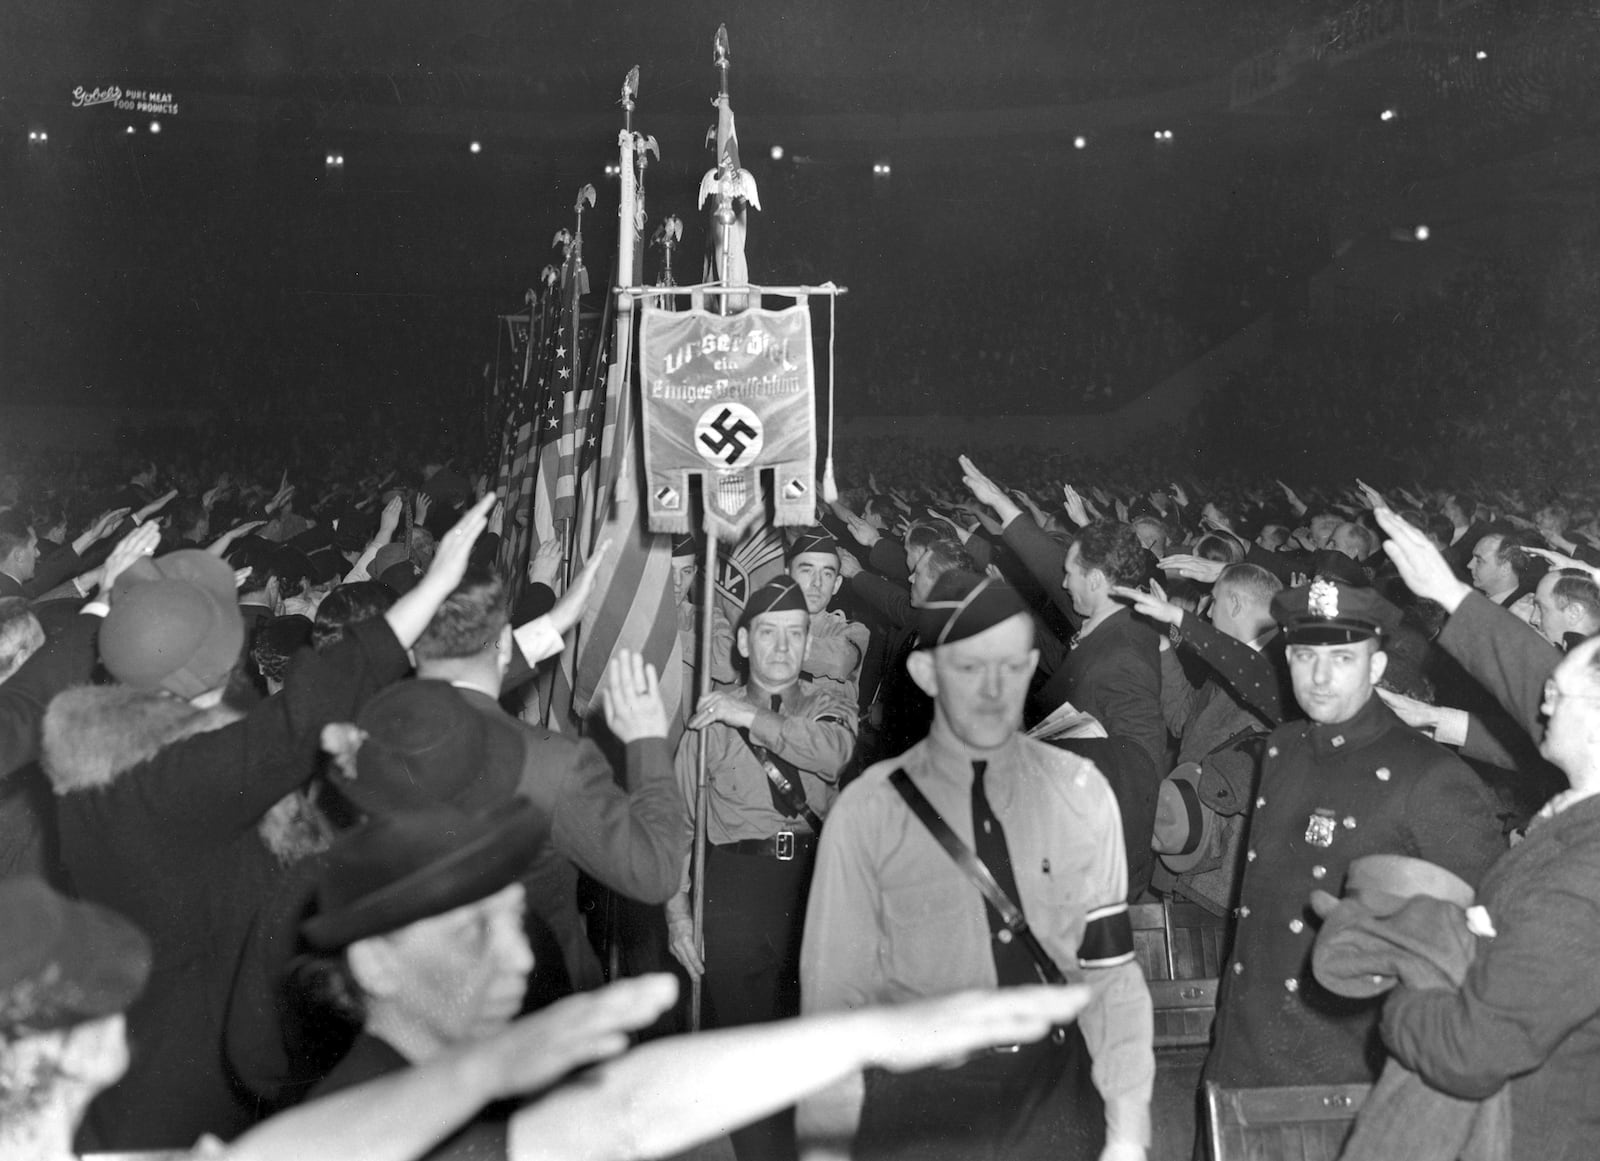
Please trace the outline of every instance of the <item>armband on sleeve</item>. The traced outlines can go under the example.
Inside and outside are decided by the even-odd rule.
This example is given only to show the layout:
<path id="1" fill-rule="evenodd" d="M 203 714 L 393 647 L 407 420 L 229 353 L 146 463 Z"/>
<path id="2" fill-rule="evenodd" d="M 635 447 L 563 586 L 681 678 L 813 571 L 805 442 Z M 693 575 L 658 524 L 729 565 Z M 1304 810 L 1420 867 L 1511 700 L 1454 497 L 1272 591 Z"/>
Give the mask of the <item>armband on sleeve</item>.
<path id="1" fill-rule="evenodd" d="M 1133 961 L 1135 954 L 1130 914 L 1126 902 L 1118 903 L 1095 909 L 1089 913 L 1078 953 L 1079 965 L 1083 968 L 1108 968 Z"/>

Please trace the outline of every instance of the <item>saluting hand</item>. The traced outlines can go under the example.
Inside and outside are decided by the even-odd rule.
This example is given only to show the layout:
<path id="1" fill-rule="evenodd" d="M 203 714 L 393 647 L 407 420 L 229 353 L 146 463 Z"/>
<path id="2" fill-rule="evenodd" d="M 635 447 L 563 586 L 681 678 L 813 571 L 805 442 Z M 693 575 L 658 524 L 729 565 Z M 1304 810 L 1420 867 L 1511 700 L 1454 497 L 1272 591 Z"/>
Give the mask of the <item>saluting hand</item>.
<path id="1" fill-rule="evenodd" d="M 1397 569 L 1402 579 L 1416 596 L 1434 601 L 1452 614 L 1471 593 L 1470 587 L 1456 577 L 1449 564 L 1423 533 L 1385 507 L 1374 510 L 1376 521 L 1388 538 L 1384 543 L 1386 553 Z"/>
<path id="2" fill-rule="evenodd" d="M 1153 620 L 1172 625 L 1181 625 L 1185 614 L 1184 608 L 1168 600 L 1160 585 L 1152 580 L 1149 593 L 1129 586 L 1112 586 L 1111 594 L 1130 603 L 1136 612 Z"/>
<path id="3" fill-rule="evenodd" d="M 668 716 L 660 694 L 656 670 L 638 652 L 619 650 L 607 668 L 605 676 L 604 711 L 607 724 L 615 736 L 625 744 L 644 738 L 666 738 L 668 733 Z"/>

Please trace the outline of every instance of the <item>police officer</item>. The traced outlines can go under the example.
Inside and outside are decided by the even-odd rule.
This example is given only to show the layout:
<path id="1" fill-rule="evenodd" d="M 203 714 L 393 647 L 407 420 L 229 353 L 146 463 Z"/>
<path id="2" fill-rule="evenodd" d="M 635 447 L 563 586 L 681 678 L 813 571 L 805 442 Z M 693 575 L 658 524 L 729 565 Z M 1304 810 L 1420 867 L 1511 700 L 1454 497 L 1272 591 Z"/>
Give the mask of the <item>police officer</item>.
<path id="1" fill-rule="evenodd" d="M 1335 996 L 1316 983 L 1309 966 L 1316 928 L 1307 897 L 1316 888 L 1338 894 L 1351 860 L 1373 854 L 1408 855 L 1445 867 L 1473 885 L 1506 846 L 1490 792 L 1460 759 L 1403 723 L 1373 692 L 1387 665 L 1385 645 L 1399 624 L 1399 611 L 1375 592 L 1320 576 L 1309 585 L 1278 593 L 1272 601 L 1272 615 L 1282 628 L 1294 697 L 1309 720 L 1282 724 L 1268 736 L 1249 835 L 1230 963 L 1225 967 L 1207 1079 L 1226 1087 L 1364 1083 L 1374 1080 L 1384 1058 L 1376 1033 L 1379 1003 Z"/>
<path id="2" fill-rule="evenodd" d="M 749 681 L 740 688 L 709 693 L 698 705 L 677 753 L 677 775 L 692 813 L 695 809 L 698 751 L 704 749 L 707 774 L 703 961 L 694 943 L 686 867 L 682 891 L 666 905 L 670 950 L 691 975 L 704 978 L 708 1026 L 730 1028 L 799 1014 L 798 961 L 806 898 L 822 821 L 836 796 L 837 775 L 851 755 L 856 731 L 856 705 L 835 689 L 801 679 L 811 617 L 800 584 L 782 575 L 752 595 L 736 629 L 736 649 L 748 661 Z M 792 1117 L 778 1116 L 732 1134 L 740 1161 L 792 1154 Z"/>

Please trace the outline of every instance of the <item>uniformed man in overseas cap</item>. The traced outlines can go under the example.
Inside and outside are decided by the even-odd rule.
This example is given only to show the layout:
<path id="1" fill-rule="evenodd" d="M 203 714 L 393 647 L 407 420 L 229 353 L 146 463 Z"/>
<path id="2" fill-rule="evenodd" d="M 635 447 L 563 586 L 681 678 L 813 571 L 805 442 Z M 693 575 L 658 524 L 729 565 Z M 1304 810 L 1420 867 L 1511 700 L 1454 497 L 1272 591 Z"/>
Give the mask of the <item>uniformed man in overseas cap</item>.
<path id="1" fill-rule="evenodd" d="M 703 590 L 700 583 L 700 563 L 704 550 L 703 542 L 693 535 L 684 534 L 673 537 L 671 552 L 671 575 L 678 620 L 678 629 L 684 666 L 682 702 L 685 719 L 690 715 L 699 687 L 699 668 L 702 662 L 702 641 L 697 629 L 703 620 Z M 733 664 L 733 627 L 719 600 L 710 601 L 711 664 L 710 669 L 713 684 L 720 687 L 733 684 L 738 679 Z"/>
<path id="2" fill-rule="evenodd" d="M 703 957 L 693 937 L 687 860 L 680 893 L 666 905 L 670 950 L 692 976 L 703 976 L 707 1026 L 730 1027 L 796 1015 L 799 1010 L 798 977 L 800 935 L 819 833 L 837 793 L 837 776 L 853 752 L 857 707 L 835 688 L 814 684 L 801 676 L 811 618 L 800 584 L 781 575 L 752 594 L 737 625 L 735 648 L 748 661 L 749 681 L 734 689 L 712 691 L 698 703 L 675 757 L 679 782 L 693 816 L 699 752 L 704 749 L 707 784 Z M 732 1134 L 740 1161 L 793 1154 L 792 1115 L 779 1115 Z"/>
<path id="3" fill-rule="evenodd" d="M 808 1014 L 899 1002 L 972 988 L 1037 983 L 1042 968 L 910 806 L 898 774 L 924 796 L 958 839 L 973 850 L 1018 907 L 1055 968 L 1091 985 L 1095 995 L 1078 1023 L 1048 1043 L 972 1060 L 961 1068 L 895 1076 L 877 1072 L 803 1106 L 805 1127 L 818 1133 L 847 1133 L 859 1114 L 855 1158 L 1141 1159 L 1150 1143 L 1150 1101 L 1154 1074 L 1151 1001 L 1134 955 L 1127 905 L 1127 862 L 1116 798 L 1094 763 L 1021 733 L 1024 702 L 1038 661 L 1032 616 L 1017 592 L 1000 582 L 957 569 L 938 579 L 918 615 L 919 645 L 907 661 L 912 678 L 936 703 L 929 736 L 896 758 L 872 766 L 843 792 L 823 836 L 808 913 L 802 960 L 803 1007 Z"/>
<path id="4" fill-rule="evenodd" d="M 838 683 L 842 694 L 852 701 L 858 700 L 860 672 L 870 641 L 870 632 L 866 625 L 850 621 L 842 612 L 829 610 L 828 606 L 839 591 L 842 583 L 840 549 L 834 537 L 822 528 L 810 528 L 801 532 L 789 547 L 786 574 L 799 584 L 810 618 L 807 650 L 802 671 L 811 680 Z"/>
<path id="5" fill-rule="evenodd" d="M 1388 661 L 1385 649 L 1400 622 L 1400 612 L 1375 591 L 1319 575 L 1312 583 L 1276 594 L 1271 609 L 1282 630 L 1294 697 L 1308 719 L 1280 725 L 1267 739 L 1250 828 L 1230 962 L 1224 967 L 1217 1022 L 1205 1079 L 1227 1088 L 1372 1082 L 1381 1068 L 1384 1053 L 1375 1033 L 1381 1002 L 1335 996 L 1314 980 L 1310 962 L 1317 922 L 1307 902 L 1314 889 L 1338 894 L 1352 859 L 1378 854 L 1405 855 L 1435 863 L 1475 886 L 1483 872 L 1506 847 L 1493 798 L 1478 776 L 1455 755 L 1403 723 L 1374 692 Z"/>

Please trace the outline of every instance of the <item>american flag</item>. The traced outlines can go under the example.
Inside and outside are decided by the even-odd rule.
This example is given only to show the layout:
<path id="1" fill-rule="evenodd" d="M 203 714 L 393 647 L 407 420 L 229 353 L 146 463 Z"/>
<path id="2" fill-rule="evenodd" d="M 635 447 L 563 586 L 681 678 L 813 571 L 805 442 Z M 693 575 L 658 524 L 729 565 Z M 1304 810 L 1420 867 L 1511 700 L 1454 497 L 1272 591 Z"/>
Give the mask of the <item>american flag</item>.
<path id="1" fill-rule="evenodd" d="M 614 286 L 607 290 L 598 330 L 593 337 L 584 367 L 583 386 L 578 401 L 579 422 L 575 444 L 575 472 L 578 509 L 574 541 L 578 553 L 585 559 L 593 551 L 593 532 L 597 529 L 596 508 L 601 477 L 602 445 L 606 435 L 607 411 L 607 380 L 615 338 L 614 333 L 616 319 L 615 290 Z"/>
<path id="2" fill-rule="evenodd" d="M 581 237 L 570 242 L 561 277 L 558 310 L 551 329 L 553 343 L 545 369 L 543 389 L 545 407 L 537 439 L 539 446 L 534 513 L 534 538 L 538 545 L 555 538 L 565 542 L 577 512 L 575 450 L 580 437 L 577 429 L 581 419 L 578 384 L 581 366 L 578 334 L 582 297 L 589 289 L 581 255 Z"/>
<path id="3" fill-rule="evenodd" d="M 525 571 L 536 534 L 534 514 L 540 450 L 551 424 L 550 371 L 559 330 L 556 315 L 559 300 L 555 280 L 549 279 L 538 302 L 530 306 L 529 342 L 525 350 L 523 378 L 512 406 L 516 421 L 502 477 L 496 481 L 505 504 L 505 516 L 498 564 L 513 601 L 525 582 Z M 559 429 L 559 413 L 554 422 Z"/>
<path id="4" fill-rule="evenodd" d="M 684 726 L 679 710 L 683 698 L 684 666 L 671 581 L 671 537 L 647 531 L 639 491 L 641 485 L 639 409 L 633 391 L 632 358 L 635 324 L 633 311 L 613 318 L 615 294 L 609 296 L 597 351 L 612 350 L 610 362 L 592 364 L 597 395 L 591 408 L 579 470 L 585 492 L 585 519 L 579 528 L 579 563 L 590 556 L 598 543 L 611 542 L 598 589 L 586 608 L 580 631 L 573 680 L 573 709 L 581 716 L 594 704 L 605 669 L 620 648 L 636 651 L 657 670 L 662 697 L 673 722 L 669 742 L 675 746 Z M 642 211 L 634 224 L 633 264 L 618 276 L 633 286 L 643 283 Z M 597 393 L 603 375 L 604 393 Z"/>
<path id="5" fill-rule="evenodd" d="M 682 701 L 684 669 L 671 582 L 671 537 L 647 532 L 638 488 L 642 474 L 637 465 L 641 442 L 637 407 L 631 398 L 628 370 L 632 335 L 630 327 L 620 335 L 619 354 L 607 370 L 605 428 L 598 465 L 595 515 L 598 526 L 591 532 L 590 543 L 611 542 L 600 583 L 583 616 L 574 679 L 574 709 L 580 715 L 587 712 L 598 692 L 605 669 L 619 648 L 638 652 L 657 669 L 663 701 L 675 722 L 670 740 L 674 745 L 683 725 L 675 713 Z"/>

